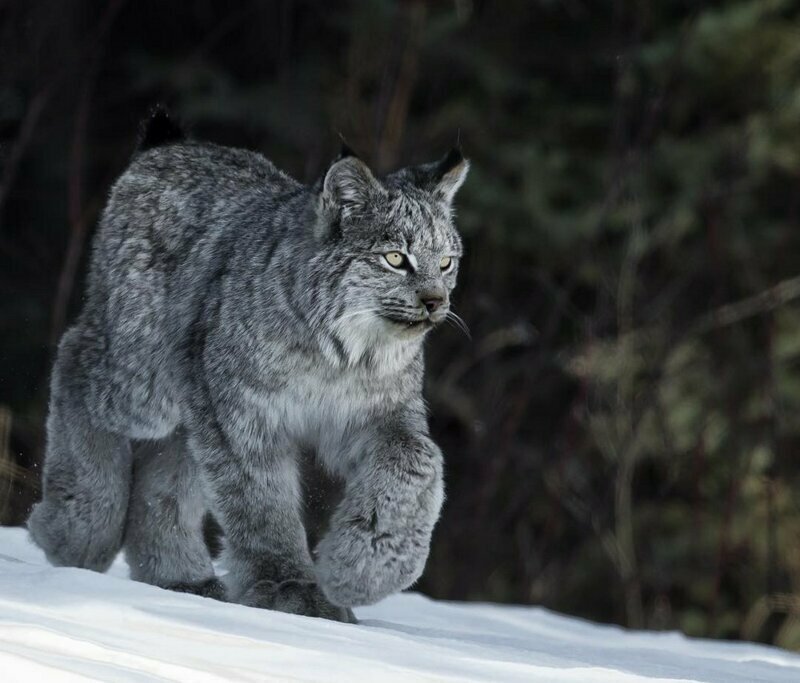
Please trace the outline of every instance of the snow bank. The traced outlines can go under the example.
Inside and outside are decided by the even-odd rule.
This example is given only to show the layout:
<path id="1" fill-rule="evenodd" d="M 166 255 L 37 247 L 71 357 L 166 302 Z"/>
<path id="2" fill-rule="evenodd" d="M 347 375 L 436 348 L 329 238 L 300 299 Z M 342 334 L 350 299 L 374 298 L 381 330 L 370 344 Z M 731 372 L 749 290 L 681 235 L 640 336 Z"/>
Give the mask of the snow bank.
<path id="1" fill-rule="evenodd" d="M 800 682 L 800 656 L 765 646 L 688 639 L 678 634 L 631 632 L 560 616 L 542 609 L 434 602 L 418 595 L 404 594 L 356 611 L 360 625 L 349 625 L 259 610 L 166 591 L 128 580 L 126 564 L 119 558 L 107 576 L 83 570 L 50 567 L 21 529 L 0 528 L 0 679 L 3 683 L 77 680 L 132 681 L 169 680 L 197 683 L 228 680 L 255 681 L 533 681 L 552 682 L 715 681 L 722 683 L 765 681 Z"/>

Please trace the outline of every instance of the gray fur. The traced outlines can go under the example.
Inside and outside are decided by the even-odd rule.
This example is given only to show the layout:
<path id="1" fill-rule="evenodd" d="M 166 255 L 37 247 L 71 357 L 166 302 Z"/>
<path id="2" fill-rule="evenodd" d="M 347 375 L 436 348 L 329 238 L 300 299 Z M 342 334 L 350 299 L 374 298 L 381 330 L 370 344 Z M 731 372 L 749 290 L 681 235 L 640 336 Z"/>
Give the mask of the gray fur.
<path id="1" fill-rule="evenodd" d="M 215 580 L 210 554 L 203 537 L 203 522 L 207 507 L 205 492 L 198 465 L 188 454 L 184 430 L 179 428 L 164 441 L 144 443 L 134 454 L 133 484 L 128 507 L 125 535 L 125 553 L 130 569 L 131 578 L 167 588 L 209 595 L 215 591 L 220 595 L 224 592 Z"/>
<path id="2" fill-rule="evenodd" d="M 61 342 L 52 381 L 43 498 L 29 517 L 29 532 L 53 563 L 104 571 L 124 543 L 133 577 L 156 585 L 222 597 L 201 534 L 203 513 L 211 509 L 226 533 L 227 599 L 256 606 L 350 621 L 349 607 L 371 603 L 409 586 L 421 575 L 443 498 L 441 450 L 430 440 L 422 395 L 423 339 L 429 329 L 446 317 L 462 247 L 452 221 L 451 201 L 469 166 L 460 156 L 376 179 L 357 157 L 340 158 L 314 188 L 299 184 L 254 152 L 183 141 L 140 152 L 113 187 L 95 239 L 84 309 Z M 310 449 L 328 473 L 344 481 L 344 496 L 312 558 L 302 520 L 299 456 Z M 382 254 L 403 251 L 416 267 L 405 272 L 393 269 Z M 131 438 L 153 442 L 131 454 Z M 442 273 L 440 258 L 453 256 L 453 267 Z M 442 306 L 428 314 L 425 300 L 438 300 Z"/>

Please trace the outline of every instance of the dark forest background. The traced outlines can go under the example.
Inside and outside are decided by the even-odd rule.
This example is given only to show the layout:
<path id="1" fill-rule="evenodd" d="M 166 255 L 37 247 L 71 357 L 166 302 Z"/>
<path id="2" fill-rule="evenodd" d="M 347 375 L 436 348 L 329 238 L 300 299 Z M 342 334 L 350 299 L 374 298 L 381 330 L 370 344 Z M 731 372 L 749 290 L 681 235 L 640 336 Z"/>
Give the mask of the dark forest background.
<path id="1" fill-rule="evenodd" d="M 446 453 L 448 498 L 420 590 L 438 598 L 538 604 L 593 619 L 714 637 L 756 639 L 800 649 L 800 17 L 800 1 L 473 0 L 313 2 L 309 0 L 165 2 L 161 0 L 0 0 L 0 523 L 21 524 L 37 495 L 49 368 L 58 337 L 79 308 L 88 244 L 110 185 L 133 153 L 138 122 L 154 102 L 166 103 L 198 137 L 259 150 L 300 179 L 314 181 L 337 153 L 340 135 L 379 171 L 437 158 L 459 139 L 474 166 L 457 202 L 467 250 L 454 307 L 471 327 L 471 339 L 448 327 L 429 340 L 427 392 L 436 436 Z"/>

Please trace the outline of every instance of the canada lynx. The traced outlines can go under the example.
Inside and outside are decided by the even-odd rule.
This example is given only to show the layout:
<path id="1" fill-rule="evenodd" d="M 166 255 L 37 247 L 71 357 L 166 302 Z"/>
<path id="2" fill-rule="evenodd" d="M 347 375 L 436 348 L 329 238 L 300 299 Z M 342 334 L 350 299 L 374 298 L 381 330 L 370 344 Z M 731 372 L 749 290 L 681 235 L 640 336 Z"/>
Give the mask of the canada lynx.
<path id="1" fill-rule="evenodd" d="M 258 153 L 187 141 L 165 113 L 156 112 L 145 129 L 140 150 L 113 187 L 95 238 L 83 310 L 61 340 L 52 380 L 42 501 L 34 509 L 28 524 L 31 535 L 53 563 L 104 571 L 124 546 L 133 579 L 260 607 L 351 621 L 350 607 L 371 603 L 411 585 L 422 572 L 443 498 L 441 451 L 430 438 L 422 395 L 423 343 L 426 332 L 449 315 L 449 295 L 455 284 L 462 244 L 452 222 L 452 199 L 468 172 L 468 162 L 455 150 L 440 162 L 403 169 L 378 181 L 363 162 L 346 152 L 330 166 L 323 180 L 310 188 L 291 179 Z M 344 495 L 312 555 L 303 526 L 298 456 L 310 451 L 325 470 L 342 481 Z M 225 532 L 228 576 L 217 580 L 202 534 L 202 519 L 211 510 Z M 132 440 L 147 440 L 145 448 L 132 449 Z"/>

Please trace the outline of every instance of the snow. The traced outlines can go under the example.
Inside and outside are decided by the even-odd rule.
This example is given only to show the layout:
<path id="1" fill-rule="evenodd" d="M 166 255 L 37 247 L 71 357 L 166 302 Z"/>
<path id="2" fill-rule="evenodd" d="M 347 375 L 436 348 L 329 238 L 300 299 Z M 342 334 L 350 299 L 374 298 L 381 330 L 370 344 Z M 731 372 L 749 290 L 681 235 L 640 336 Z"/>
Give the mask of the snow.
<path id="1" fill-rule="evenodd" d="M 690 639 L 675 633 L 632 632 L 561 616 L 540 608 L 437 602 L 415 594 L 397 595 L 375 606 L 357 609 L 358 626 L 259 610 L 167 591 L 128 580 L 126 563 L 119 558 L 108 574 L 49 566 L 21 528 L 0 528 L 0 679 L 3 683 L 90 680 L 115 681 L 188 681 L 195 683 L 223 681 L 551 681 L 555 682 L 714 681 L 725 683 L 764 681 L 800 682 L 800 655 L 760 645 Z"/>

